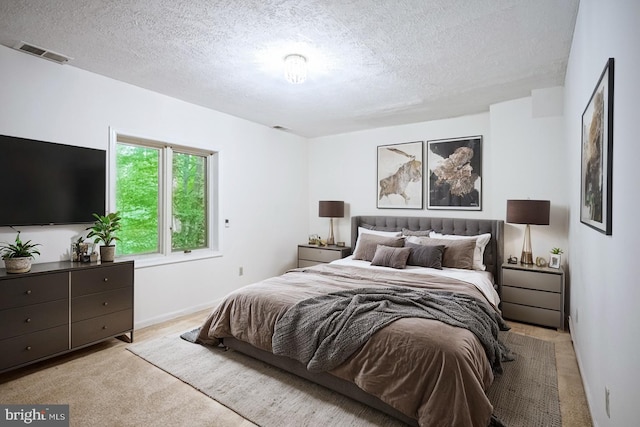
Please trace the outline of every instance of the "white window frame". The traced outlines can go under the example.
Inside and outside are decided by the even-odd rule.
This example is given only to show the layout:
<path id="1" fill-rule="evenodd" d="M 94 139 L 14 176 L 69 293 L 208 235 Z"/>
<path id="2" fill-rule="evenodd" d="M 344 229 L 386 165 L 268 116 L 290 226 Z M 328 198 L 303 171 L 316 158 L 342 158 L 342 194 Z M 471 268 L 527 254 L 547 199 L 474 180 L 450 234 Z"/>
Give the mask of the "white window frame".
<path id="1" fill-rule="evenodd" d="M 120 131 L 110 128 L 110 137 L 108 159 L 108 189 L 107 212 L 117 211 L 116 200 L 116 147 L 119 142 L 159 149 L 160 153 L 159 201 L 159 252 L 150 254 L 119 256 L 118 259 L 127 260 L 135 260 L 135 268 L 196 260 L 221 256 L 220 248 L 219 199 L 219 152 L 169 142 L 163 139 L 137 135 L 133 133 Z M 208 224 L 207 247 L 188 251 L 176 252 L 172 251 L 171 242 L 171 217 L 172 203 L 169 191 L 172 187 L 172 163 L 174 151 L 182 153 L 204 156 L 206 160 L 207 182 L 207 214 Z"/>

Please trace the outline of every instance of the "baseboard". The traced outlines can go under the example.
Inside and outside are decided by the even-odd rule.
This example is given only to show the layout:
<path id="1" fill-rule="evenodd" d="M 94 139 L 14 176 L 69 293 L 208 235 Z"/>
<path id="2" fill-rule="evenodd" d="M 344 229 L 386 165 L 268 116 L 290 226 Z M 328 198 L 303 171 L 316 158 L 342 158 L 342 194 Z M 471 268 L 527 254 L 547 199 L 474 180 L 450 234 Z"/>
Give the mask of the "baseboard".
<path id="1" fill-rule="evenodd" d="M 175 319 L 179 317 L 195 313 L 196 312 L 210 308 L 211 310 L 219 304 L 222 300 L 221 298 L 215 300 L 211 302 L 205 303 L 200 304 L 179 310 L 167 313 L 148 319 L 140 321 L 136 321 L 134 325 L 134 329 L 139 329 L 150 326 L 167 321 Z"/>
<path id="2" fill-rule="evenodd" d="M 575 327 L 573 322 L 573 318 L 569 315 L 569 331 L 578 367 L 579 373 L 583 386 L 585 392 L 585 396 L 588 408 L 592 420 L 595 424 L 595 420 L 592 406 L 589 398 L 591 395 L 588 383 L 583 375 L 582 363 L 580 354 L 577 349 L 577 341 L 574 334 Z"/>

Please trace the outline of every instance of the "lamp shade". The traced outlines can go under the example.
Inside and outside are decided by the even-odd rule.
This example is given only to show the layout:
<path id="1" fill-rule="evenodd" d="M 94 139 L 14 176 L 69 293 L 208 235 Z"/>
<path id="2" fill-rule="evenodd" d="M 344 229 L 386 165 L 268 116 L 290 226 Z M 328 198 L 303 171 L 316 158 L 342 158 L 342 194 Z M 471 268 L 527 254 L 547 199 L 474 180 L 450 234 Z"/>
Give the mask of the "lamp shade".
<path id="1" fill-rule="evenodd" d="M 550 201 L 546 200 L 507 200 L 507 207 L 506 222 L 508 223 L 540 225 L 549 225 L 550 215 Z"/>
<path id="2" fill-rule="evenodd" d="M 344 201 L 319 201 L 319 217 L 340 218 L 344 217 Z"/>

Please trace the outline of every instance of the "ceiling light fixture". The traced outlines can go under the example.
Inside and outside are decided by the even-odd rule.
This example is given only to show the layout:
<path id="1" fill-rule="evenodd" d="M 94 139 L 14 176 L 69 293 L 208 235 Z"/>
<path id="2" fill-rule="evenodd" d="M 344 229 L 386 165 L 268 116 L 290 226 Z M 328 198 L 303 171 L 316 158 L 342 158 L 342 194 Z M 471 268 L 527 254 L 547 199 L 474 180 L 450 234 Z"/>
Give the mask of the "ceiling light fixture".
<path id="1" fill-rule="evenodd" d="M 293 84 L 301 84 L 306 80 L 307 76 L 307 61 L 305 57 L 301 55 L 297 54 L 289 54 L 284 59 L 284 73 L 285 79 L 289 82 Z"/>

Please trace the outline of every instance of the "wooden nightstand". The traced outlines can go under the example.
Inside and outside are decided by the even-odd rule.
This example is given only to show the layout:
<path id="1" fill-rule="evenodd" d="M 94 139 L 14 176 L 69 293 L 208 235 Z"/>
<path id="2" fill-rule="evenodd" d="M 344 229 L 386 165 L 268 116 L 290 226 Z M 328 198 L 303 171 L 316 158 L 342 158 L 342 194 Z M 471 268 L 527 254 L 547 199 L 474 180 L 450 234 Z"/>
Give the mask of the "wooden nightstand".
<path id="1" fill-rule="evenodd" d="M 298 267 L 306 267 L 322 263 L 328 263 L 332 261 L 347 257 L 351 254 L 351 247 L 340 247 L 333 245 L 327 246 L 305 245 L 298 245 Z"/>
<path id="2" fill-rule="evenodd" d="M 517 264 L 506 264 L 502 264 L 502 310 L 504 318 L 551 327 L 564 330 L 565 314 L 565 280 L 563 268 L 556 269 L 546 267 L 528 266 Z"/>

